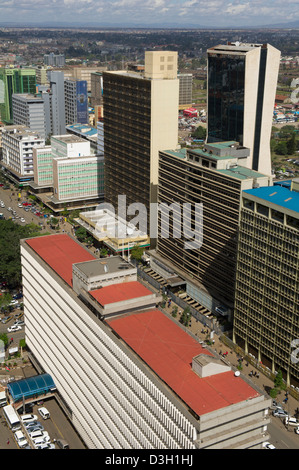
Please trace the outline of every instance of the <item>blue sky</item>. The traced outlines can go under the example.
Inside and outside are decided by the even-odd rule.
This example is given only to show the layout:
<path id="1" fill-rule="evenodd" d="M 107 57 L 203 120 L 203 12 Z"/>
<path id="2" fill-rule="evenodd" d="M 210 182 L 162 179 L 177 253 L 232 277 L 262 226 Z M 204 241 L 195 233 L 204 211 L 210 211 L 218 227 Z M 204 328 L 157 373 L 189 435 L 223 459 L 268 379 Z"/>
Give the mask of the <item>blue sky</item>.
<path id="1" fill-rule="evenodd" d="M 141 26 L 154 25 L 165 25 L 176 24 L 185 27 L 189 24 L 196 25 L 200 27 L 235 27 L 233 28 L 291 22 L 299 20 L 299 0 L 0 0 L 0 22 L 38 23 L 43 22 L 66 22 L 96 23 L 100 26 L 105 23 L 120 25 L 132 24 Z"/>

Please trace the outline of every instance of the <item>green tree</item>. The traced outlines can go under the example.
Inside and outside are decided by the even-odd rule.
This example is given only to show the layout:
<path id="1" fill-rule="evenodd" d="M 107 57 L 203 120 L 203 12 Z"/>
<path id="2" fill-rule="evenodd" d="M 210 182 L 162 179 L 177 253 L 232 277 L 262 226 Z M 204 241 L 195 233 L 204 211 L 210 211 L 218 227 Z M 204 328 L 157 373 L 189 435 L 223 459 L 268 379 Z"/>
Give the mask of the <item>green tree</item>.
<path id="1" fill-rule="evenodd" d="M 274 387 L 280 390 L 285 389 L 286 387 L 285 383 L 283 381 L 282 372 L 283 371 L 279 370 L 278 371 L 275 378 L 274 383 Z"/>
<path id="2" fill-rule="evenodd" d="M 275 149 L 275 153 L 277 153 L 279 155 L 286 155 L 288 154 L 288 150 L 286 141 L 281 141 L 276 145 Z"/>
<path id="3" fill-rule="evenodd" d="M 194 132 L 192 133 L 192 137 L 196 139 L 200 139 L 204 140 L 206 137 L 206 129 L 202 126 L 198 126 Z"/>
<path id="4" fill-rule="evenodd" d="M 8 343 L 8 338 L 6 333 L 0 333 L 0 340 L 3 341 L 5 348 L 7 347 Z"/>
<path id="5" fill-rule="evenodd" d="M 296 142 L 296 137 L 294 132 L 293 132 L 290 138 L 287 142 L 286 144 L 287 146 L 288 155 L 293 155 L 295 153 L 297 145 Z"/>
<path id="6" fill-rule="evenodd" d="M 141 261 L 143 254 L 144 250 L 140 246 L 136 245 L 134 246 L 133 246 L 130 253 L 131 259 L 134 259 L 138 261 Z"/>
<path id="7" fill-rule="evenodd" d="M 87 233 L 86 229 L 83 227 L 79 227 L 76 231 L 76 236 L 80 242 L 85 242 L 88 236 Z"/>

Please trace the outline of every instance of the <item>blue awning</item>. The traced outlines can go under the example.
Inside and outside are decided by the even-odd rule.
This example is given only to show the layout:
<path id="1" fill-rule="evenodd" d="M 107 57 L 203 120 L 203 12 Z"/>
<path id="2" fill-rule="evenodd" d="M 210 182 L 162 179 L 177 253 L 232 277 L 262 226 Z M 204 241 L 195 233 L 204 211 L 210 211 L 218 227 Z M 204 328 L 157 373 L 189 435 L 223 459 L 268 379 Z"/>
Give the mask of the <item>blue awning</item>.
<path id="1" fill-rule="evenodd" d="M 36 395 L 44 394 L 56 389 L 55 383 L 52 378 L 49 374 L 43 374 L 34 376 L 27 378 L 8 383 L 8 390 L 10 394 L 15 402 L 19 401 L 20 399 L 32 397 Z"/>

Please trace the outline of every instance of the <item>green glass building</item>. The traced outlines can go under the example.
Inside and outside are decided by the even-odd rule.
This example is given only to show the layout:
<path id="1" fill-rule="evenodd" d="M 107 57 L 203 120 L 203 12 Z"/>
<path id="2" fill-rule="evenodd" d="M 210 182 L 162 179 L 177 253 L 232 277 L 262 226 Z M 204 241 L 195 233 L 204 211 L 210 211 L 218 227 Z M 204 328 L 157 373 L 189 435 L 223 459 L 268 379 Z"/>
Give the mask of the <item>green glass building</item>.
<path id="1" fill-rule="evenodd" d="M 12 103 L 12 95 L 15 93 L 25 93 L 34 94 L 36 91 L 36 72 L 34 69 L 26 68 L 0 68 L 0 117 L 2 122 L 6 124 L 13 124 Z"/>

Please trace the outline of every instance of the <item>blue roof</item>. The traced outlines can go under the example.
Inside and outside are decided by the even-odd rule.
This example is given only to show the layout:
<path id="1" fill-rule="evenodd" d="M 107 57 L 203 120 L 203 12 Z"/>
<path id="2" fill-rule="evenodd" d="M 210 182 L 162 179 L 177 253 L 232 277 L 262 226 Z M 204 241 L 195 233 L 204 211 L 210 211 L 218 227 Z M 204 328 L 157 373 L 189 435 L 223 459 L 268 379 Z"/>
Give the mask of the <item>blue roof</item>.
<path id="1" fill-rule="evenodd" d="M 299 192 L 293 191 L 284 187 L 277 185 L 274 186 L 262 187 L 249 190 L 244 190 L 243 193 L 252 195 L 265 201 L 269 202 L 296 212 L 299 213 Z"/>
<path id="2" fill-rule="evenodd" d="M 52 389 L 56 389 L 54 382 L 52 378 L 49 374 L 43 374 L 34 376 L 27 378 L 8 383 L 7 387 L 10 394 L 15 402 L 16 402 L 24 397 L 29 397 L 46 393 Z"/>

